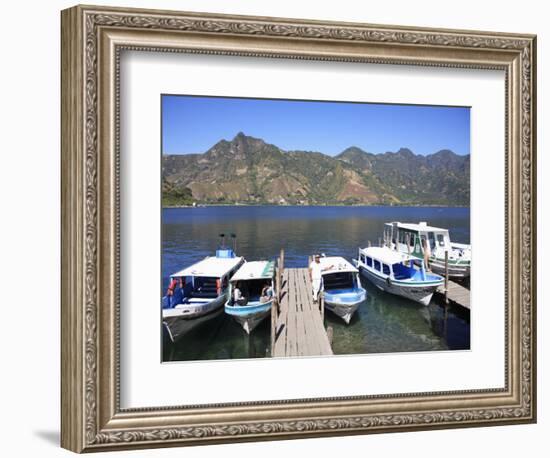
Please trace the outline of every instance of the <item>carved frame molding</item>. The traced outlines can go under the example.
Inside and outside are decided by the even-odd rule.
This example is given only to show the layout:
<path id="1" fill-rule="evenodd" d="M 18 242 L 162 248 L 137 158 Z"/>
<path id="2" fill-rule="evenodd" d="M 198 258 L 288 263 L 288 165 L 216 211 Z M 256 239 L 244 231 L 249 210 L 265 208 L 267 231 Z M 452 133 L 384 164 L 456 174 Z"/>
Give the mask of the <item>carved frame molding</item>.
<path id="1" fill-rule="evenodd" d="M 99 450 L 366 433 L 527 422 L 534 422 L 536 417 L 536 283 L 536 227 L 535 84 L 536 40 L 535 36 L 267 18 L 77 6 L 62 12 L 62 446 L 78 452 Z M 120 410 L 119 402 L 118 306 L 119 144 L 119 80 L 120 52 L 127 49 L 149 52 L 177 52 L 450 67 L 500 69 L 506 72 L 506 255 L 511 264 L 506 273 L 506 388 L 497 390 L 369 396 L 197 406 L 176 406 L 153 409 Z"/>

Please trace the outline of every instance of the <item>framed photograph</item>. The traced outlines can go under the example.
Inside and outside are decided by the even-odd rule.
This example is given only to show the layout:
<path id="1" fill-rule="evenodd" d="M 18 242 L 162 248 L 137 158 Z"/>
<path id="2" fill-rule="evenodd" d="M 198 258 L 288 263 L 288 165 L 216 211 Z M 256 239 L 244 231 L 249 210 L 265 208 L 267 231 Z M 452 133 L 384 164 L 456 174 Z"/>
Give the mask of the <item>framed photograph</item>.
<path id="1" fill-rule="evenodd" d="M 77 452 L 536 422 L 536 81 L 536 36 L 529 35 L 83 6 L 62 11 L 62 446 Z"/>

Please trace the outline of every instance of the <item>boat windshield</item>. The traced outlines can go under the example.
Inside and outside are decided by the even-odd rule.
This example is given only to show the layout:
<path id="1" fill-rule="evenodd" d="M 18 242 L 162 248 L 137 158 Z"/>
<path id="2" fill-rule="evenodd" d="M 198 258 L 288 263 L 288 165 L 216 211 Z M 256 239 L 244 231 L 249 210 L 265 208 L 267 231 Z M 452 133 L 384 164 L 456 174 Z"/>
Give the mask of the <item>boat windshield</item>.
<path id="1" fill-rule="evenodd" d="M 191 287 L 190 295 L 194 297 L 209 298 L 216 298 L 218 294 L 219 279 L 215 277 L 194 277 Z"/>
<path id="2" fill-rule="evenodd" d="M 271 295 L 272 297 L 273 293 L 271 287 L 271 281 L 267 279 L 254 279 L 252 280 L 243 280 L 237 281 L 232 283 L 233 289 L 237 286 L 240 290 L 242 295 L 247 301 L 251 302 L 255 302 L 260 301 L 263 292 L 263 296 L 266 297 Z M 235 300 L 232 296 L 231 301 Z"/>
<path id="3" fill-rule="evenodd" d="M 323 275 L 323 285 L 325 291 L 346 290 L 353 289 L 355 286 L 355 274 L 351 272 L 337 272 Z"/>

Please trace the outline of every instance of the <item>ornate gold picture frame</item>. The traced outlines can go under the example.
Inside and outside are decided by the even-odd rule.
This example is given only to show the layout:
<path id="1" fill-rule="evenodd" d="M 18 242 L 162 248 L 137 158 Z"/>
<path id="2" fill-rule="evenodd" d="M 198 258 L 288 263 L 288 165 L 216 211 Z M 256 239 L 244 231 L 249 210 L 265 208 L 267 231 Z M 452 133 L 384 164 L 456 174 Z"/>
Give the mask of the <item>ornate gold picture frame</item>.
<path id="1" fill-rule="evenodd" d="M 536 418 L 536 80 L 536 36 L 528 35 L 325 22 L 272 18 L 78 6 L 62 11 L 62 342 L 62 411 L 61 446 L 77 452 L 370 433 L 534 422 Z M 134 409 L 120 408 L 119 302 L 119 189 L 120 55 L 124 50 L 276 58 L 496 70 L 505 71 L 505 191 L 505 317 L 505 388 L 495 389 L 293 400 Z"/>

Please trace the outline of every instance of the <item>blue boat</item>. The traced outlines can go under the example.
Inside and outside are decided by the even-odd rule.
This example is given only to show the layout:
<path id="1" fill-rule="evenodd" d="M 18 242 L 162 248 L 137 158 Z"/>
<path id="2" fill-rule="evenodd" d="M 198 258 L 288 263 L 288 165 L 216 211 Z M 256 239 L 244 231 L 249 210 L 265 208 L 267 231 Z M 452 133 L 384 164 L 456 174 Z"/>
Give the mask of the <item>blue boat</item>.
<path id="1" fill-rule="evenodd" d="M 243 257 L 237 257 L 234 250 L 225 246 L 224 241 L 224 235 L 222 234 L 222 241 L 214 256 L 207 257 L 200 261 L 171 275 L 167 293 L 162 299 L 162 309 L 163 331 L 165 339 L 174 342 L 187 333 L 201 324 L 223 313 L 223 306 L 228 296 L 229 279 L 245 261 Z"/>
<path id="2" fill-rule="evenodd" d="M 276 293 L 274 285 L 275 266 L 273 261 L 253 261 L 251 262 L 245 262 L 234 275 L 230 278 L 230 290 L 229 297 L 225 304 L 225 313 L 233 317 L 243 328 L 248 335 L 266 318 L 270 315 L 273 302 Z M 242 299 L 236 301 L 234 295 L 235 288 L 238 288 L 242 295 Z"/>
<path id="3" fill-rule="evenodd" d="M 358 269 L 345 259 L 341 257 L 329 257 L 323 256 L 320 258 L 322 281 L 322 286 L 325 308 L 344 320 L 346 324 L 349 324 L 353 315 L 356 311 L 360 304 L 366 300 L 367 294 L 366 290 L 361 286 Z"/>
<path id="4" fill-rule="evenodd" d="M 426 306 L 430 303 L 433 294 L 438 287 L 443 285 L 444 279 L 438 274 L 428 273 L 423 259 L 385 247 L 371 247 L 359 249 L 358 258 L 353 261 L 363 275 L 381 290 L 418 302 Z"/>

